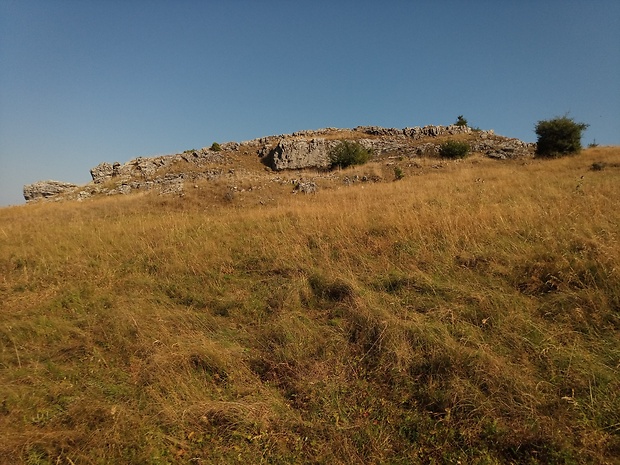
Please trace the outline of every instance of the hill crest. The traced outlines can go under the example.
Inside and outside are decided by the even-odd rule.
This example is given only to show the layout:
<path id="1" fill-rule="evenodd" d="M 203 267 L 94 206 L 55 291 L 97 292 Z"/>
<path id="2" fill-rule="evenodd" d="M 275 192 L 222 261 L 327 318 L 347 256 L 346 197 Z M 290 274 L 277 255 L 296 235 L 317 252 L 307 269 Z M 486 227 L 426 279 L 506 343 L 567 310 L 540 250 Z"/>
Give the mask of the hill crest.
<path id="1" fill-rule="evenodd" d="M 182 194 L 185 183 L 203 180 L 213 180 L 235 171 L 235 167 L 253 165 L 249 170 L 259 173 L 298 170 L 325 170 L 329 167 L 328 151 L 341 140 L 354 140 L 370 150 L 375 161 L 393 158 L 412 160 L 422 158 L 439 158 L 439 146 L 448 139 L 465 140 L 470 146 L 472 152 L 487 157 L 499 159 L 511 159 L 532 156 L 536 144 L 522 142 L 517 139 L 496 135 L 493 130 L 475 130 L 469 127 L 456 125 L 442 126 L 429 125 L 424 127 L 388 128 L 377 126 L 359 126 L 353 129 L 325 128 L 263 137 L 241 142 L 228 142 L 198 149 L 191 149 L 180 153 L 151 157 L 137 157 L 123 164 L 119 162 L 103 162 L 90 170 L 92 181 L 83 186 L 57 181 L 41 181 L 24 186 L 23 193 L 27 202 L 44 199 L 57 200 L 82 200 L 98 195 L 127 194 L 131 192 L 155 190 L 164 194 Z"/>

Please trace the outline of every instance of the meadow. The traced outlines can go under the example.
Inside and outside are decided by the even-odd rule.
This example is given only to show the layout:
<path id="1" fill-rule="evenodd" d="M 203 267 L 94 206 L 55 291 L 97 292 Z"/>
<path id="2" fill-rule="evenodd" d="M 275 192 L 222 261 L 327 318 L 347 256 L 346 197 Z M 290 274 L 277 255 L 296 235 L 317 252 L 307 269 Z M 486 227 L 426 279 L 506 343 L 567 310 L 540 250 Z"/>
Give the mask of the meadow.
<path id="1" fill-rule="evenodd" d="M 317 194 L 292 194 L 290 185 L 276 182 L 230 195 L 226 184 L 203 180 L 181 197 L 150 193 L 59 202 L 44 202 L 0 209 L 0 463 L 51 464 L 313 463 L 348 464 L 620 464 L 620 147 L 596 147 L 572 157 L 549 160 L 490 160 L 477 155 L 457 161 L 420 160 L 414 167 L 401 159 L 403 179 L 389 180 L 384 162 L 350 169 L 351 174 L 380 173 L 384 181 L 347 184 L 324 178 Z M 251 186 L 255 178 L 237 180 Z"/>

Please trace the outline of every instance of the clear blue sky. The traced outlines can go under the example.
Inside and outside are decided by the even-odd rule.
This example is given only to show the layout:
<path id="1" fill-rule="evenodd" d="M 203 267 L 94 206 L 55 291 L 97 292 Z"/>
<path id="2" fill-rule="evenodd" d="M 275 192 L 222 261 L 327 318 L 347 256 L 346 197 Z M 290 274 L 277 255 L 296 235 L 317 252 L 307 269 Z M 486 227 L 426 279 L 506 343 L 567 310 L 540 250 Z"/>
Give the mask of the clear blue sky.
<path id="1" fill-rule="evenodd" d="M 473 126 L 534 142 L 536 121 L 566 114 L 591 126 L 584 134 L 583 144 L 620 145 L 620 0 L 566 0 L 370 1 L 186 0 L 0 0 L 0 205 L 23 203 L 22 185 L 46 178 L 83 184 L 90 181 L 89 169 L 103 161 L 125 162 L 137 156 L 151 156 L 207 146 L 213 142 L 240 141 L 268 135 L 332 126 L 345 128 L 368 124 L 395 127 L 453 123 L 462 113 Z"/>

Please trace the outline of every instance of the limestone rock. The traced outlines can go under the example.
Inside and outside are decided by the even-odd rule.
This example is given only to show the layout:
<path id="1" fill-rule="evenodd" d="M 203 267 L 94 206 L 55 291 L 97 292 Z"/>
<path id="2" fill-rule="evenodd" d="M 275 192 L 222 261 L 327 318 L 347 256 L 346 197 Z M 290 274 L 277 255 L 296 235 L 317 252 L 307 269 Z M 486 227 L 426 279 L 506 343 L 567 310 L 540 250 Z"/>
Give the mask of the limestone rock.
<path id="1" fill-rule="evenodd" d="M 316 183 L 311 181 L 299 181 L 295 183 L 294 189 L 294 193 L 300 192 L 301 193 L 308 194 L 315 193 L 318 191 L 318 187 Z"/>
<path id="2" fill-rule="evenodd" d="M 150 157 L 139 157 L 124 163 L 101 163 L 90 170 L 93 182 L 78 189 L 73 184 L 54 181 L 46 181 L 24 186 L 24 196 L 27 201 L 55 196 L 62 193 L 62 199 L 84 200 L 95 195 L 125 194 L 139 190 L 154 190 L 162 193 L 183 195 L 185 183 L 219 178 L 227 172 L 234 176 L 233 168 L 224 169 L 222 165 L 234 165 L 238 158 L 253 153 L 258 155 L 269 171 L 293 170 L 307 168 L 326 168 L 330 166 L 329 151 L 342 140 L 355 141 L 370 151 L 375 159 L 410 159 L 421 156 L 434 158 L 439 156 L 440 143 L 454 135 L 465 135 L 473 151 L 496 159 L 508 159 L 532 156 L 536 145 L 497 135 L 492 131 L 473 130 L 466 126 L 428 126 L 424 127 L 388 128 L 377 126 L 359 126 L 353 129 L 339 129 L 330 127 L 321 129 L 298 131 L 291 134 L 267 136 L 240 143 L 227 142 L 220 145 L 221 150 L 217 151 L 208 147 L 193 149 L 180 153 Z M 295 192 L 311 193 L 316 191 L 316 183 L 298 183 Z M 357 181 L 347 178 L 346 183 Z"/>
<path id="3" fill-rule="evenodd" d="M 395 128 L 385 128 L 377 126 L 357 126 L 354 130 L 358 132 L 362 132 L 366 134 L 378 136 L 385 136 L 394 137 L 403 136 L 403 130 Z"/>
<path id="4" fill-rule="evenodd" d="M 517 139 L 494 136 L 492 133 L 480 134 L 480 140 L 472 145 L 473 151 L 482 153 L 491 158 L 500 159 L 513 159 L 528 156 L 533 154 L 535 150 L 535 144 L 527 143 Z"/>
<path id="5" fill-rule="evenodd" d="M 330 165 L 328 151 L 338 142 L 319 138 L 309 140 L 290 140 L 282 139 L 266 156 L 266 162 L 273 170 L 298 169 L 313 167 L 324 168 Z"/>
<path id="6" fill-rule="evenodd" d="M 409 127 L 402 130 L 405 136 L 415 139 L 420 139 L 424 137 L 435 137 L 444 135 L 467 134 L 472 132 L 471 128 L 464 126 L 451 125 L 447 126 L 435 126 L 430 125 L 422 127 Z"/>
<path id="7" fill-rule="evenodd" d="M 240 148 L 240 144 L 236 142 L 227 142 L 220 145 L 222 151 L 238 151 Z"/>
<path id="8" fill-rule="evenodd" d="M 76 184 L 69 183 L 51 180 L 46 181 L 41 181 L 31 184 L 23 186 L 23 194 L 26 201 L 29 202 L 35 200 L 49 198 L 72 190 L 78 187 Z"/>
<path id="9" fill-rule="evenodd" d="M 103 162 L 98 165 L 90 170 L 91 177 L 94 183 L 101 183 L 107 180 L 112 178 L 114 171 L 114 165 L 106 162 Z"/>

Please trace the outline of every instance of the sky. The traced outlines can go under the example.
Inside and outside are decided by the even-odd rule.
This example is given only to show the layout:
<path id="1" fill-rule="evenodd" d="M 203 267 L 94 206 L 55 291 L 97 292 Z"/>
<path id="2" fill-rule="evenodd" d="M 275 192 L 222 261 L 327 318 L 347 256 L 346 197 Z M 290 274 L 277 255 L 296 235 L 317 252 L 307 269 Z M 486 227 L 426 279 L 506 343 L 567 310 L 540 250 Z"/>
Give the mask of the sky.
<path id="1" fill-rule="evenodd" d="M 326 127 L 352 128 L 361 125 L 404 127 L 451 124 L 462 114 L 472 126 L 535 143 L 536 122 L 565 115 L 588 125 L 582 144 L 620 145 L 620 2 L 616 0 L 470 0 L 466 1 L 366 0 L 0 0 L 0 206 L 23 204 L 22 185 L 49 179 L 84 184 L 90 181 L 89 169 L 102 162 L 126 162 L 136 157 L 169 154 L 219 143 Z"/>

